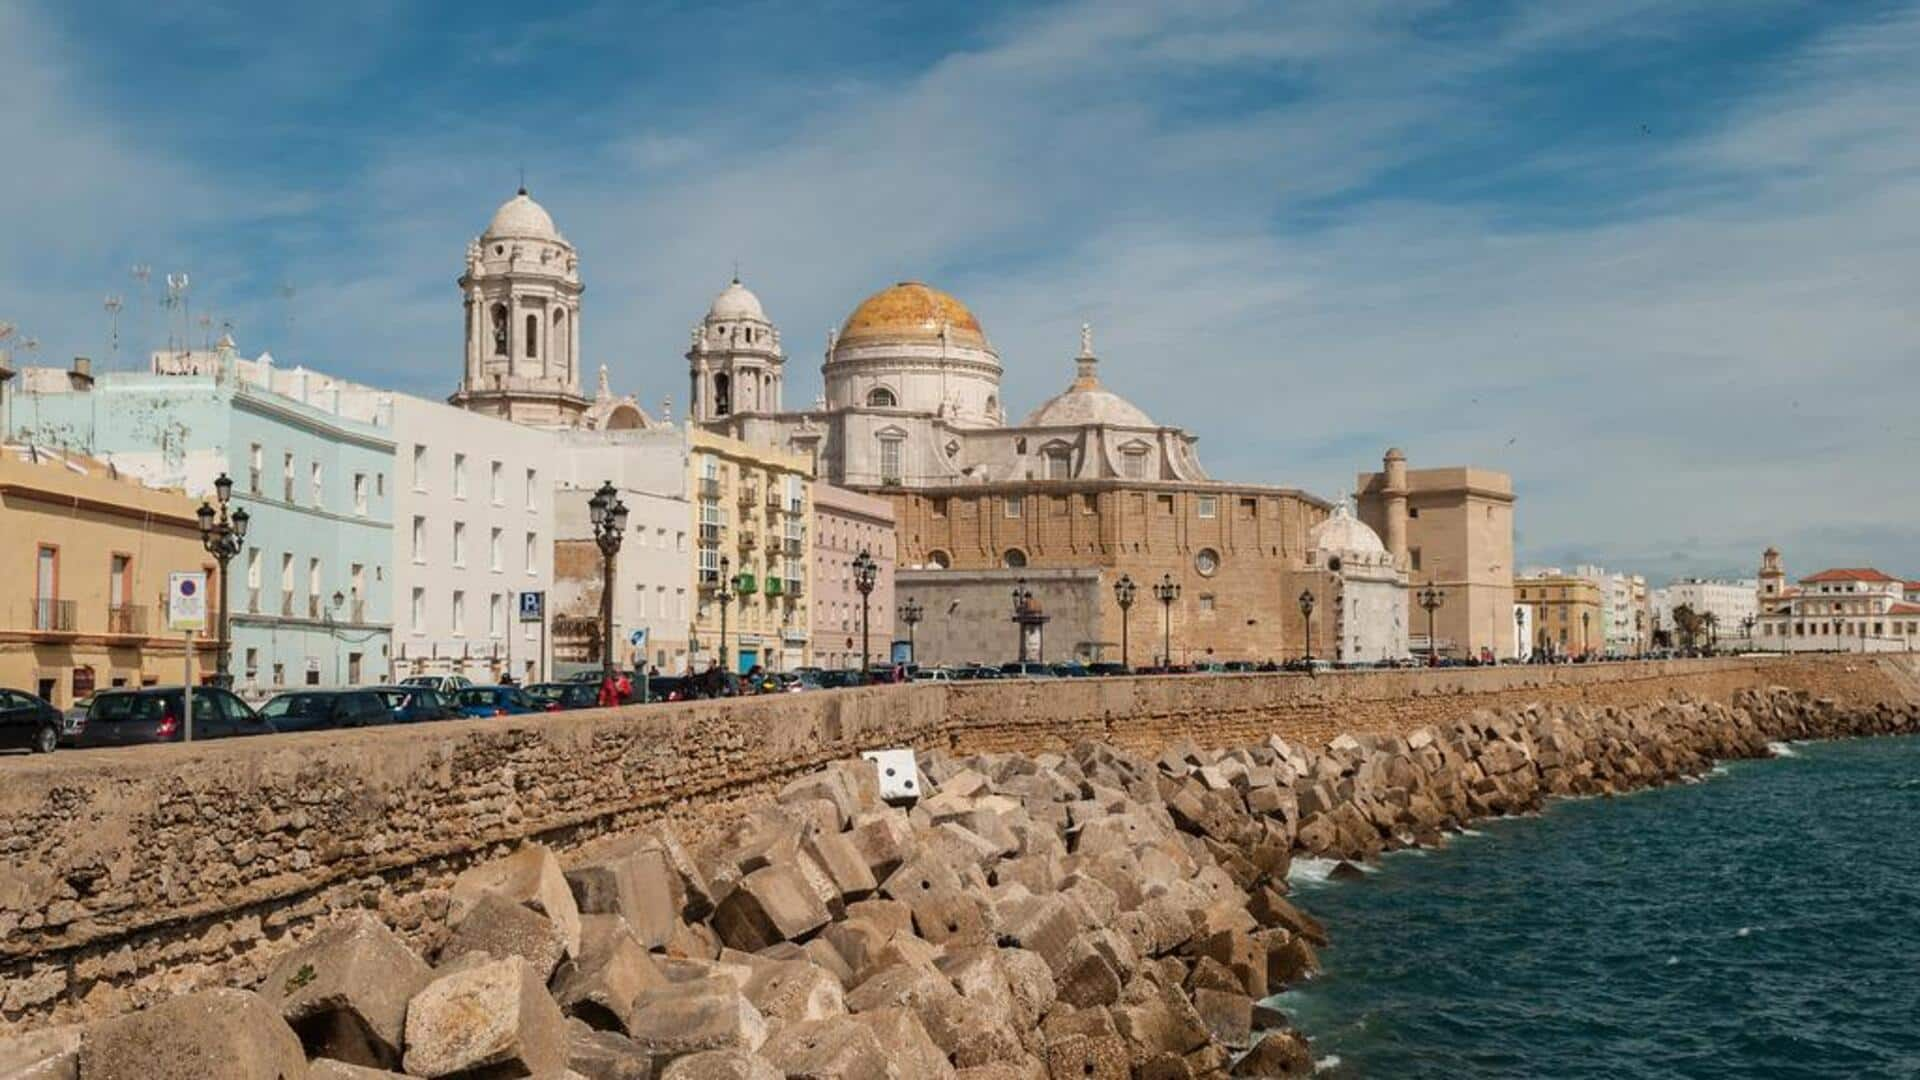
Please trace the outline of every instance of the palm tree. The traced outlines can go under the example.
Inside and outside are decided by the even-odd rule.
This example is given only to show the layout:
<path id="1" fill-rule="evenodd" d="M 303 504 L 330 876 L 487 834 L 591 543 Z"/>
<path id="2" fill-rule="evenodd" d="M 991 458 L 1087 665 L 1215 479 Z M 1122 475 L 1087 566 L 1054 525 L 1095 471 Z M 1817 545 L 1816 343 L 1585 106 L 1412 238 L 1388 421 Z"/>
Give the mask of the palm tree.
<path id="1" fill-rule="evenodd" d="M 1716 613 L 1708 612 L 1699 617 L 1701 622 L 1706 628 L 1709 636 L 1709 650 L 1717 649 L 1717 633 L 1718 617 Z"/>
<path id="2" fill-rule="evenodd" d="M 1683 604 L 1673 608 L 1672 617 L 1674 628 L 1679 632 L 1683 649 L 1690 650 L 1694 648 L 1697 636 L 1703 624 L 1702 616 L 1689 605 Z"/>

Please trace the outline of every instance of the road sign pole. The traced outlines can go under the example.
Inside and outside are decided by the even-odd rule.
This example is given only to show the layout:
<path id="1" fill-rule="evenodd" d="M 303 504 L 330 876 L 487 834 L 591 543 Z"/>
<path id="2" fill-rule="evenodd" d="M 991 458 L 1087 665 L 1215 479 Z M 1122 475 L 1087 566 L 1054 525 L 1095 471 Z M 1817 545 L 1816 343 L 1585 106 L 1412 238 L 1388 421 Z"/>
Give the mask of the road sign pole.
<path id="1" fill-rule="evenodd" d="M 184 728 L 183 741 L 191 743 L 193 737 L 193 716 L 194 712 L 193 689 L 195 676 L 194 631 L 188 629 L 185 633 L 185 664 L 183 692 Z"/>

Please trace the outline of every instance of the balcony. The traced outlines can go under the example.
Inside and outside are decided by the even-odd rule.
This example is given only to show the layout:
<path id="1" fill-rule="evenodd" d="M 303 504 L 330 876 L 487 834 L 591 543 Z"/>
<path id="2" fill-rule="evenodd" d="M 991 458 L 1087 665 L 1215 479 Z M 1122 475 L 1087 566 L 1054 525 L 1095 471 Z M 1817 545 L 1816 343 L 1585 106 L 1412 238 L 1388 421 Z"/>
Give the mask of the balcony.
<path id="1" fill-rule="evenodd" d="M 805 512 L 805 504 L 803 499 L 795 498 L 787 501 L 787 513 L 795 515 L 803 515 Z"/>
<path id="2" fill-rule="evenodd" d="M 742 572 L 735 575 L 735 592 L 741 596 L 752 595 L 758 591 L 758 582 L 755 575 L 750 572 Z"/>
<path id="3" fill-rule="evenodd" d="M 796 578 L 786 579 L 784 587 L 786 596 L 790 599 L 798 600 L 805 596 L 805 588 L 804 579 Z"/>
<path id="4" fill-rule="evenodd" d="M 771 598 L 783 595 L 784 589 L 783 579 L 775 576 L 770 576 L 766 579 L 765 590 L 765 595 Z"/>
<path id="5" fill-rule="evenodd" d="M 748 529 L 740 531 L 739 538 L 739 546 L 741 550 L 752 550 L 756 548 L 758 541 L 757 534 L 754 530 Z"/>
<path id="6" fill-rule="evenodd" d="M 752 486 L 743 485 L 737 491 L 737 504 L 743 508 L 750 508 L 758 501 L 759 495 L 758 489 Z"/>
<path id="7" fill-rule="evenodd" d="M 716 499 L 720 497 L 720 480 L 715 477 L 700 478 L 698 489 L 701 498 Z"/>
<path id="8" fill-rule="evenodd" d="M 149 615 L 149 607 L 141 605 L 112 605 L 108 607 L 107 632 L 112 634 L 135 635 L 144 635 L 148 633 Z"/>
<path id="9" fill-rule="evenodd" d="M 772 514 L 782 512 L 783 502 L 778 493 L 774 491 L 767 491 L 765 498 L 765 509 L 767 513 Z"/>
<path id="10" fill-rule="evenodd" d="M 783 548 L 784 554 L 791 556 L 798 556 L 802 554 L 803 540 L 797 537 L 789 536 L 784 539 Z"/>
<path id="11" fill-rule="evenodd" d="M 31 602 L 32 629 L 39 632 L 58 633 L 74 633 L 77 629 L 76 601 L 44 598 L 37 598 Z"/>
<path id="12" fill-rule="evenodd" d="M 719 543 L 724 532 L 725 526 L 711 523 L 702 523 L 699 527 L 699 540 L 702 546 L 714 546 Z"/>

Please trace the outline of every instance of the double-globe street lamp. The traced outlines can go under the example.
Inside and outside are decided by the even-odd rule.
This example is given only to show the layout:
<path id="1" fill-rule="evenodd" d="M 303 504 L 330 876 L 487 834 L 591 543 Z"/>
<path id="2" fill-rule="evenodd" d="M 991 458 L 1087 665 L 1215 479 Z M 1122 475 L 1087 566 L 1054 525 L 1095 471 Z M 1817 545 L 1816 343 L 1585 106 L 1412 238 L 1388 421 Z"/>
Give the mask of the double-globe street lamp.
<path id="1" fill-rule="evenodd" d="M 869 675 L 871 666 L 869 640 L 870 597 L 877 580 L 877 565 L 869 551 L 863 548 L 852 561 L 853 582 L 861 597 L 861 651 L 862 655 L 861 676 L 864 681 Z"/>
<path id="2" fill-rule="evenodd" d="M 727 670 L 727 636 L 728 608 L 734 597 L 735 584 L 731 571 L 731 559 L 723 554 L 719 559 L 717 579 L 714 588 L 714 598 L 720 608 L 720 622 L 717 654 L 719 666 L 723 672 Z"/>
<path id="3" fill-rule="evenodd" d="M 1428 657 L 1429 667 L 1437 666 L 1437 655 L 1434 622 L 1434 612 L 1443 605 L 1445 598 L 1445 591 L 1437 588 L 1430 582 L 1417 595 L 1417 603 L 1427 612 L 1428 630 Z"/>
<path id="4" fill-rule="evenodd" d="M 603 582 L 601 611 L 602 665 L 603 682 L 612 680 L 614 675 L 613 606 L 615 567 L 618 553 L 623 542 L 629 511 L 611 481 L 606 481 L 589 500 L 590 521 L 595 541 L 603 557 Z"/>
<path id="5" fill-rule="evenodd" d="M 1181 585 L 1172 579 L 1170 573 L 1164 573 L 1161 581 L 1153 586 L 1154 595 L 1163 608 L 1163 647 L 1162 666 L 1172 667 L 1170 649 L 1170 618 L 1171 606 L 1180 595 Z"/>
<path id="6" fill-rule="evenodd" d="M 908 658 L 911 663 L 918 664 L 917 643 L 914 630 L 924 616 L 924 607 L 914 597 L 909 597 L 898 609 L 898 618 L 907 626 L 909 637 L 909 645 Z"/>
<path id="7" fill-rule="evenodd" d="M 214 483 L 216 504 L 202 503 L 196 514 L 204 549 L 215 558 L 218 566 L 219 596 L 215 686 L 231 688 L 229 620 L 229 562 L 241 549 L 248 530 L 250 516 L 244 508 L 229 508 L 233 481 L 223 471 Z"/>
<path id="8" fill-rule="evenodd" d="M 1515 633 L 1514 646 L 1515 650 L 1514 655 L 1517 661 L 1520 657 L 1526 618 L 1526 608 L 1516 605 L 1514 609 Z"/>
<path id="9" fill-rule="evenodd" d="M 1123 574 L 1115 584 L 1115 598 L 1122 615 L 1122 667 L 1130 672 L 1129 653 L 1129 613 L 1136 595 L 1136 584 L 1129 575 Z"/>
<path id="10" fill-rule="evenodd" d="M 1298 606 L 1302 615 L 1305 629 L 1304 646 L 1304 658 L 1308 664 L 1311 671 L 1312 651 L 1311 646 L 1312 614 L 1316 604 L 1316 598 L 1311 590 L 1303 589 L 1298 598 Z"/>

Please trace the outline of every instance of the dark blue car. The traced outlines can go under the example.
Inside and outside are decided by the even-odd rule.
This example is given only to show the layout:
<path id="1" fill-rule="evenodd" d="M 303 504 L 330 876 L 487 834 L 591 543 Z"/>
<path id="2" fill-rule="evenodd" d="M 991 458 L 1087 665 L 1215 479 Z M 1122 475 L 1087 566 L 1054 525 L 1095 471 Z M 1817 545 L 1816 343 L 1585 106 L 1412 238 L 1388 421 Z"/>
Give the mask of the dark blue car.
<path id="1" fill-rule="evenodd" d="M 546 711 L 546 706 L 528 695 L 522 688 L 515 686 L 480 686 L 464 688 L 456 693 L 455 702 L 460 714 L 467 717 L 491 717 L 526 714 Z"/>
<path id="2" fill-rule="evenodd" d="M 392 715 L 380 695 L 368 690 L 312 690 L 285 692 L 275 696 L 261 708 L 260 714 L 270 720 L 277 732 L 315 731 L 379 725 L 392 722 Z"/>
<path id="3" fill-rule="evenodd" d="M 374 692 L 382 696 L 396 723 L 412 723 L 457 718 L 463 715 L 455 705 L 451 696 L 424 685 L 403 685 L 379 688 Z"/>

